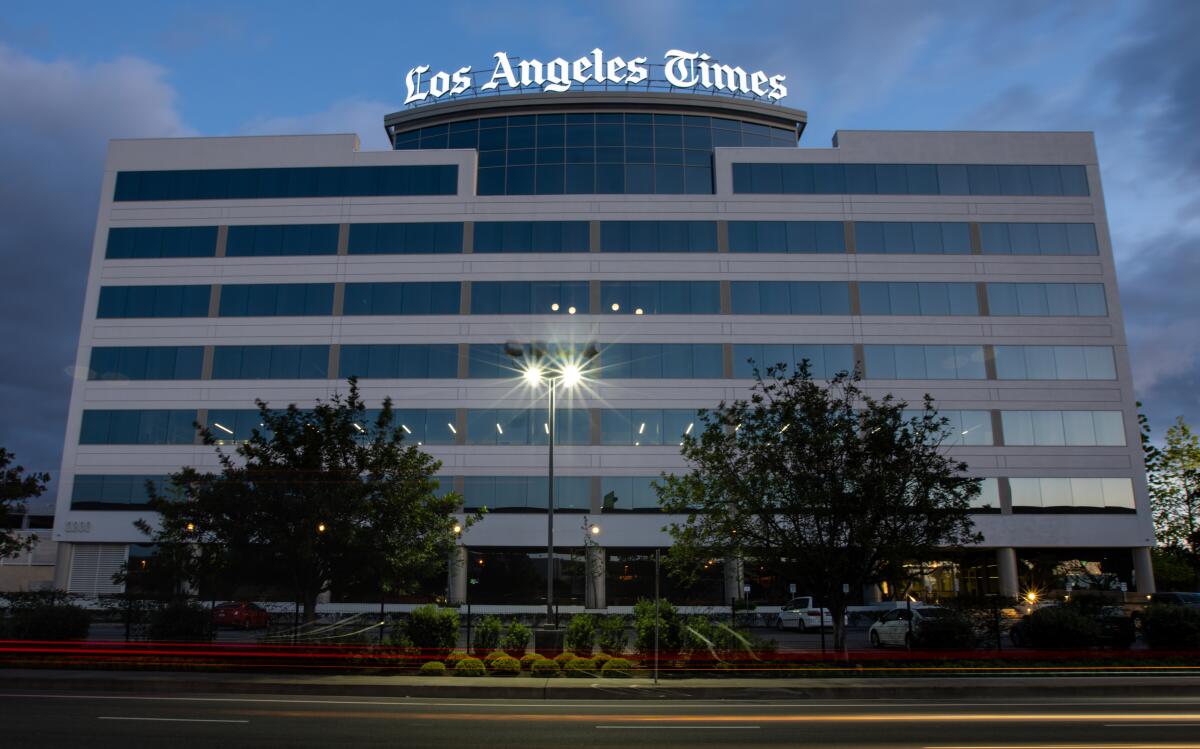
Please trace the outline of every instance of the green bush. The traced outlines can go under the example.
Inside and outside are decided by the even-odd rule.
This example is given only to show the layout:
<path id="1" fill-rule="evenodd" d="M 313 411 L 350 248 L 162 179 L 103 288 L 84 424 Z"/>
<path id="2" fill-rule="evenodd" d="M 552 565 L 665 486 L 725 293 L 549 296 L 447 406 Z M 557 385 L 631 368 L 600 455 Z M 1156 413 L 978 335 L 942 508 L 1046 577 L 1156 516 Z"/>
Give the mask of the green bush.
<path id="1" fill-rule="evenodd" d="M 652 653 L 654 649 L 655 635 L 655 602 L 650 599 L 641 599 L 635 604 L 634 613 L 635 645 L 639 653 Z M 680 651 L 682 646 L 681 621 L 675 608 L 669 602 L 659 599 L 659 652 L 671 653 Z"/>
<path id="2" fill-rule="evenodd" d="M 602 668 L 607 662 L 614 657 L 605 653 L 599 653 L 592 656 L 592 660 L 597 664 L 597 668 Z"/>
<path id="3" fill-rule="evenodd" d="M 443 609 L 431 604 L 416 608 L 411 613 L 404 631 L 414 647 L 422 653 L 434 657 L 443 657 L 453 649 L 457 643 L 459 631 L 459 615 L 454 609 Z"/>
<path id="4" fill-rule="evenodd" d="M 206 608 L 187 601 L 169 603 L 154 610 L 150 616 L 148 634 L 150 639 L 160 641 L 168 640 L 192 642 L 213 640 L 214 631 L 212 620 L 212 612 Z"/>
<path id="5" fill-rule="evenodd" d="M 520 658 L 520 663 L 523 669 L 530 670 L 535 663 L 546 659 L 541 654 L 535 653 L 531 653 L 525 655 Z"/>
<path id="6" fill-rule="evenodd" d="M 501 641 L 500 648 L 515 658 L 521 658 L 525 652 L 532 635 L 531 630 L 520 622 L 511 621 Z"/>
<path id="7" fill-rule="evenodd" d="M 568 662 L 580 657 L 568 650 L 566 650 L 554 657 L 553 659 L 559 667 L 564 667 Z"/>
<path id="8" fill-rule="evenodd" d="M 573 616 L 567 627 L 565 635 L 565 646 L 570 650 L 585 655 L 590 655 L 592 651 L 596 633 L 595 618 L 589 614 L 581 613 Z"/>
<path id="9" fill-rule="evenodd" d="M 560 675 L 560 668 L 559 663 L 554 660 L 546 659 L 542 659 L 533 663 L 531 667 L 531 673 L 533 676 L 546 677 L 554 677 Z"/>
<path id="10" fill-rule="evenodd" d="M 508 655 L 504 655 L 494 659 L 489 663 L 486 664 L 490 673 L 497 675 L 516 675 L 520 673 L 521 669 L 520 661 Z"/>
<path id="11" fill-rule="evenodd" d="M 440 661 L 431 661 L 422 665 L 419 670 L 419 675 L 426 676 L 444 676 L 446 672 L 446 664 Z"/>
<path id="12" fill-rule="evenodd" d="M 52 640 L 56 641 L 86 639 L 91 621 L 90 612 L 75 605 L 63 604 L 61 605 L 37 605 L 29 607 L 14 607 L 10 609 L 7 625 L 0 634 L 12 639 L 29 640 Z"/>
<path id="13" fill-rule="evenodd" d="M 1157 605 L 1148 607 L 1142 614 L 1142 630 L 1148 646 L 1155 649 L 1192 650 L 1200 649 L 1200 611 L 1181 606 Z"/>
<path id="14" fill-rule="evenodd" d="M 601 616 L 597 629 L 597 639 L 601 652 L 611 655 L 619 655 L 624 652 L 627 640 L 626 628 L 627 624 L 626 617 L 621 615 Z"/>
<path id="15" fill-rule="evenodd" d="M 468 654 L 460 651 L 456 651 L 448 654 L 443 660 L 447 667 L 453 668 L 462 660 L 470 656 Z"/>
<path id="16" fill-rule="evenodd" d="M 601 671 L 601 675 L 606 678 L 627 678 L 632 677 L 633 663 L 625 658 L 612 658 L 603 664 Z"/>
<path id="17" fill-rule="evenodd" d="M 483 618 L 475 629 L 474 635 L 473 650 L 476 654 L 494 651 L 499 647 L 503 629 L 500 619 L 492 615 L 488 615 Z"/>
<path id="18" fill-rule="evenodd" d="M 456 676 L 483 676 L 486 670 L 483 662 L 476 658 L 469 657 L 459 660 L 454 669 Z"/>
<path id="19" fill-rule="evenodd" d="M 1053 606 L 1035 610 L 1024 623 L 1026 638 L 1029 644 L 1036 648 L 1053 649 L 1076 649 L 1095 645 L 1099 637 L 1099 627 L 1093 619 L 1068 606 Z"/>
<path id="20" fill-rule="evenodd" d="M 591 678 L 597 670 L 595 661 L 589 658 L 576 658 L 567 662 L 563 667 L 563 671 L 566 676 L 580 678 Z"/>
<path id="21" fill-rule="evenodd" d="M 973 648 L 976 643 L 976 633 L 971 621 L 965 616 L 957 612 L 950 612 L 941 617 L 923 619 L 916 635 L 914 644 L 918 647 L 928 649 L 948 649 L 961 650 Z"/>
<path id="22" fill-rule="evenodd" d="M 493 662 L 501 658 L 509 657 L 508 654 L 501 650 L 494 650 L 482 658 L 484 665 L 490 669 Z"/>

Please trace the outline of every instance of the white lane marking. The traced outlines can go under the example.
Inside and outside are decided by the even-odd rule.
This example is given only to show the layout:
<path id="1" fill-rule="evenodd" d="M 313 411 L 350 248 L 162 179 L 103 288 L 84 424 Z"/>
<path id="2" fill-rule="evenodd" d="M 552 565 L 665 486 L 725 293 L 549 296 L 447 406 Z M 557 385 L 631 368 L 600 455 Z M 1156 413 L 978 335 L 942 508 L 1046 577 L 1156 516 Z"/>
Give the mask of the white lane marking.
<path id="1" fill-rule="evenodd" d="M 199 702 L 314 704 L 321 705 L 443 707 L 535 707 L 602 710 L 617 706 L 624 708 L 656 709 L 670 707 L 702 706 L 706 708 L 738 709 L 752 706 L 771 709 L 796 708 L 913 707 L 941 706 L 1010 708 L 1015 707 L 1079 707 L 1112 705 L 1129 706 L 1132 700 L 1077 702 L 968 702 L 946 701 L 895 701 L 884 699 L 872 701 L 843 701 L 828 703 L 787 703 L 758 700 L 724 700 L 720 702 L 690 701 L 657 701 L 650 703 L 639 701 L 610 700 L 602 703 L 545 703 L 537 699 L 515 701 L 497 704 L 495 700 L 482 699 L 474 702 L 430 702 L 407 700 L 334 700 L 270 698 L 198 697 L 25 693 L 0 693 L 0 698 Z M 1140 706 L 1185 705 L 1200 703 L 1200 699 L 1189 697 L 1135 699 L 1132 703 Z"/>
<path id="2" fill-rule="evenodd" d="M 702 725 L 688 726 L 684 725 L 678 726 L 629 725 L 597 725 L 595 729 L 622 729 L 645 730 L 672 730 L 689 729 L 712 730 L 736 730 L 759 729 L 762 727 L 757 725 L 735 726 L 718 726 Z"/>
<path id="3" fill-rule="evenodd" d="M 167 722 L 219 723 L 230 723 L 245 724 L 250 720 L 216 719 L 168 718 L 152 717 L 112 716 L 98 716 L 97 720 L 130 721 Z"/>

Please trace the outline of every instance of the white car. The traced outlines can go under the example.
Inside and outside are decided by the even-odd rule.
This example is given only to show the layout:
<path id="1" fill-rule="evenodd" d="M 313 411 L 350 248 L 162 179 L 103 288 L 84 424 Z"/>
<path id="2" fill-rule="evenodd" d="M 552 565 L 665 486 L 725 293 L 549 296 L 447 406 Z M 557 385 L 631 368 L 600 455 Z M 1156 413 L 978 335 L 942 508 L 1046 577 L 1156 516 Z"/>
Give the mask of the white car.
<path id="1" fill-rule="evenodd" d="M 892 645 L 911 647 L 914 639 L 918 637 L 923 621 L 946 617 L 950 612 L 945 608 L 933 606 L 923 606 L 910 608 L 898 608 L 888 611 L 869 627 L 868 634 L 871 645 L 877 647 Z"/>
<path id="2" fill-rule="evenodd" d="M 831 628 L 833 624 L 831 615 L 828 609 L 815 607 L 812 597 L 796 597 L 783 605 L 776 621 L 777 630 L 793 629 L 802 633 L 808 631 L 823 628 Z"/>

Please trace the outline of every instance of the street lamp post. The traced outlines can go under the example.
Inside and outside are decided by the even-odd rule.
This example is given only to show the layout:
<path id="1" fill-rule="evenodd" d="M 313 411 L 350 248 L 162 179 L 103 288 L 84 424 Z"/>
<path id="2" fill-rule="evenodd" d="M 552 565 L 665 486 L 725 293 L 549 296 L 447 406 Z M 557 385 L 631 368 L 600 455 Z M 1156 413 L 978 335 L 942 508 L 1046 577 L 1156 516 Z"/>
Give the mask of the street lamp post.
<path id="1" fill-rule="evenodd" d="M 547 522 L 547 599 L 546 606 L 547 626 L 556 625 L 554 610 L 554 514 L 555 506 L 554 483 L 554 449 L 556 434 L 556 390 L 560 382 L 568 389 L 579 383 L 584 375 L 580 364 L 595 357 L 597 353 L 594 347 L 589 346 L 584 352 L 582 362 L 564 362 L 556 369 L 543 369 L 538 360 L 523 366 L 523 377 L 530 386 L 537 386 L 546 380 L 548 396 L 548 493 Z M 514 342 L 507 342 L 505 348 L 507 354 L 518 359 L 525 358 L 525 348 Z"/>

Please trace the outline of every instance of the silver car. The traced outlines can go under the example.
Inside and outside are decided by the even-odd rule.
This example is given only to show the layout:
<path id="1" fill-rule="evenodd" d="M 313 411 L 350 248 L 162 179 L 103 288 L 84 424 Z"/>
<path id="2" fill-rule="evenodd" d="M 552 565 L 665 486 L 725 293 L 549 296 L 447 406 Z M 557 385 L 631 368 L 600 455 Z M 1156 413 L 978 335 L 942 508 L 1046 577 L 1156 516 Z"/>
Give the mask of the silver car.
<path id="1" fill-rule="evenodd" d="M 946 617 L 950 613 L 946 608 L 931 606 L 900 608 L 889 610 L 878 620 L 871 625 L 868 631 L 869 641 L 874 648 L 889 645 L 911 647 L 919 634 L 923 622 Z"/>

